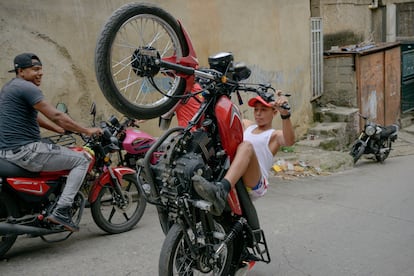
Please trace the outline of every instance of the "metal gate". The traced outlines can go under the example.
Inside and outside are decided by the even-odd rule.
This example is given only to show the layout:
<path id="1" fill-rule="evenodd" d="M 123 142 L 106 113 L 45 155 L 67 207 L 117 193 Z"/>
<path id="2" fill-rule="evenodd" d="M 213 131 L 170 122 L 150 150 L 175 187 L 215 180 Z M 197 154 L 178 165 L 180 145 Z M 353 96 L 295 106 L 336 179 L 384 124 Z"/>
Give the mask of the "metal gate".
<path id="1" fill-rule="evenodd" d="M 408 43 L 401 43 L 401 55 L 402 53 L 401 62 L 401 73 L 402 77 L 401 82 L 401 109 L 402 113 L 414 110 L 414 42 Z"/>
<path id="2" fill-rule="evenodd" d="M 323 41 L 322 22 L 322 18 L 316 17 L 312 17 L 311 20 L 311 67 L 312 89 L 312 100 L 317 98 L 321 96 L 323 92 Z"/>

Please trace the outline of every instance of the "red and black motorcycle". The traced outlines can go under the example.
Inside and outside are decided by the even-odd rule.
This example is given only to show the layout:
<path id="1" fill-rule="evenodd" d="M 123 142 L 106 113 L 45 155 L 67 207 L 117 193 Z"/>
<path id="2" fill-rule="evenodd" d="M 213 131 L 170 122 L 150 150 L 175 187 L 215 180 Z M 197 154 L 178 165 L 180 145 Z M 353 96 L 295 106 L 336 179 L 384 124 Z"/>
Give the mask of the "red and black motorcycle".
<path id="1" fill-rule="evenodd" d="M 75 197 L 71 212 L 73 220 L 76 224 L 80 222 L 85 205 L 90 206 L 93 219 L 102 230 L 112 234 L 128 231 L 134 227 L 140 220 L 146 208 L 146 202 L 137 183 L 136 171 L 127 167 L 112 167 L 110 156 L 120 150 L 118 140 L 105 125 L 101 124 L 105 134 L 98 137 L 87 137 L 81 136 L 85 142 L 84 147 L 74 146 L 69 146 L 72 150 L 82 152 L 90 157 L 92 161 L 80 190 Z M 55 242 L 65 240 L 73 233 L 65 230 L 62 226 L 50 223 L 45 219 L 53 209 L 58 200 L 66 181 L 69 171 L 45 172 L 30 172 L 3 159 L 0 160 L 0 258 L 13 246 L 17 236 L 26 234 L 32 237 L 40 237 L 47 242 Z M 48 142 L 63 144 L 75 144 L 73 134 L 49 136 Z M 96 115 L 93 107 L 91 114 Z"/>
<path id="2" fill-rule="evenodd" d="M 166 234 L 159 260 L 159 275 L 238 275 L 251 268 L 256 261 L 270 262 L 270 257 L 264 233 L 260 226 L 255 208 L 241 179 L 230 192 L 227 206 L 221 215 L 215 216 L 210 211 L 212 203 L 199 198 L 193 187 L 192 178 L 196 173 L 211 181 L 216 181 L 222 178 L 231 164 L 238 146 L 243 141 L 243 131 L 240 111 L 230 98 L 235 94 L 241 103 L 240 91 L 254 92 L 266 99 L 272 99 L 274 89 L 269 85 L 241 83 L 250 76 L 250 70 L 243 64 L 233 62 L 233 54 L 225 52 L 209 57 L 209 69 L 199 69 L 189 37 L 179 22 L 161 8 L 145 4 L 134 3 L 125 5 L 113 13 L 105 25 L 98 40 L 95 62 L 98 81 L 104 94 L 111 104 L 125 114 L 142 118 L 154 118 L 163 114 L 183 97 L 195 97 L 197 93 L 189 94 L 195 77 L 204 89 L 200 92 L 204 99 L 199 110 L 189 122 L 187 127 L 175 127 L 168 130 L 157 140 L 137 165 L 138 182 L 142 185 L 149 184 L 150 190 L 147 201 L 156 206 L 162 230 Z M 164 151 L 156 164 L 151 163 L 152 156 L 162 146 Z"/>

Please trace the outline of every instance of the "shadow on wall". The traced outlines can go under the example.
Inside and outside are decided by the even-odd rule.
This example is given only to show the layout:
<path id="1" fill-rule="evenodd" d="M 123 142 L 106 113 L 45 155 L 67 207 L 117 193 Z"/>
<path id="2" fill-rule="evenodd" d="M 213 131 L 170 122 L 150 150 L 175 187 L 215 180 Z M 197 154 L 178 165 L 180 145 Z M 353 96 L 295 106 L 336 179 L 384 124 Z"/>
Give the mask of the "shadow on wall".
<path id="1" fill-rule="evenodd" d="M 86 124 L 89 123 L 84 115 L 89 114 L 89 110 L 91 103 L 89 90 L 87 84 L 86 78 L 83 73 L 73 61 L 67 49 L 45 34 L 15 26 L 2 19 L 0 21 L 0 33 L 1 31 L 0 46 L 2 50 L 0 53 L 0 86 L 2 86 L 8 81 L 15 76 L 15 74 L 6 72 L 12 68 L 13 58 L 18 54 L 24 52 L 32 52 L 38 55 L 42 62 L 43 66 L 43 76 L 42 83 L 40 87 L 48 101 L 54 105 L 60 102 L 65 102 L 71 110 L 71 114 L 75 119 Z"/>

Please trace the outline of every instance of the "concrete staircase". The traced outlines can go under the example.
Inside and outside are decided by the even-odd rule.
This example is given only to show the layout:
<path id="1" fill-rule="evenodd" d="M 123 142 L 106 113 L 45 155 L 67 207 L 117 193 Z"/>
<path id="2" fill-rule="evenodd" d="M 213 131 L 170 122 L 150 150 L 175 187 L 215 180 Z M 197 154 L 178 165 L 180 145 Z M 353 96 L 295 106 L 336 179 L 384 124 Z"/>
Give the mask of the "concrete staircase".
<path id="1" fill-rule="evenodd" d="M 359 110 L 356 108 L 343 107 L 331 105 L 324 107 L 318 107 L 314 109 L 314 117 L 315 125 L 309 129 L 307 135 L 301 140 L 296 143 L 298 145 L 316 147 L 326 150 L 344 151 L 348 151 L 352 142 L 353 142 L 359 133 L 359 118 L 358 114 Z"/>
<path id="2" fill-rule="evenodd" d="M 414 123 L 414 111 L 412 111 L 405 113 L 401 114 L 400 119 L 400 126 L 402 129 L 407 128 L 413 125 Z"/>

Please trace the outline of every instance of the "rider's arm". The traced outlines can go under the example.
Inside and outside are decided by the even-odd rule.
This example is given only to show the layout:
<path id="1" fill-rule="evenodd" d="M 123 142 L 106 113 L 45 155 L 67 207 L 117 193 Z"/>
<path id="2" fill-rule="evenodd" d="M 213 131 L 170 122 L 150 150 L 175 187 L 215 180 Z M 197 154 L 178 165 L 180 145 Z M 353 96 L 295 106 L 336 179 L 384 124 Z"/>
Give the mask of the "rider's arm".
<path id="1" fill-rule="evenodd" d="M 283 138 L 284 142 L 283 146 L 290 146 L 294 144 L 295 142 L 295 135 L 292 124 L 290 119 L 284 119 L 283 121 L 282 119 Z"/>
<path id="2" fill-rule="evenodd" d="M 88 128 L 84 127 L 76 122 L 72 119 L 66 114 L 60 111 L 50 104 L 43 99 L 34 105 L 34 108 L 43 114 L 47 118 L 57 125 L 61 127 L 66 130 L 74 132 L 81 133 L 91 136 L 95 134 L 101 134 L 102 130 L 99 128 Z"/>
<path id="3" fill-rule="evenodd" d="M 65 129 L 53 123 L 45 118 L 40 114 L 39 114 L 37 119 L 39 126 L 45 129 L 56 132 L 62 134 L 65 132 Z"/>
<path id="4" fill-rule="evenodd" d="M 269 147 L 272 152 L 274 156 L 278 151 L 281 146 L 289 146 L 293 145 L 295 141 L 295 137 L 292 125 L 289 119 L 285 119 L 287 120 L 283 120 L 283 125 L 282 130 L 276 130 L 273 132 L 269 142 Z"/>
<path id="5" fill-rule="evenodd" d="M 275 101 L 276 102 L 272 102 L 273 107 L 280 113 L 282 121 L 282 130 L 276 132 L 277 139 L 277 143 L 281 146 L 290 146 L 294 144 L 295 142 L 295 135 L 290 117 L 290 115 L 291 111 L 282 107 L 283 105 L 288 104 L 288 100 L 285 96 L 281 96 L 282 91 L 278 89 L 277 94 L 278 92 L 278 96 Z"/>

